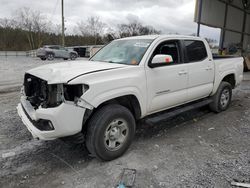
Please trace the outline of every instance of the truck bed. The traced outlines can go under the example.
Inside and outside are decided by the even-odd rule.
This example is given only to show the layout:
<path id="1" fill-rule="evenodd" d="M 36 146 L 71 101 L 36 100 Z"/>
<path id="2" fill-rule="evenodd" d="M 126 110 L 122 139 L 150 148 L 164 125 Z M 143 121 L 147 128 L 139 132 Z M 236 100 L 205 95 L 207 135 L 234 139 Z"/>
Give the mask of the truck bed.
<path id="1" fill-rule="evenodd" d="M 242 56 L 234 55 L 221 55 L 213 54 L 213 58 L 214 60 L 219 59 L 223 59 L 234 58 L 238 58 Z"/>

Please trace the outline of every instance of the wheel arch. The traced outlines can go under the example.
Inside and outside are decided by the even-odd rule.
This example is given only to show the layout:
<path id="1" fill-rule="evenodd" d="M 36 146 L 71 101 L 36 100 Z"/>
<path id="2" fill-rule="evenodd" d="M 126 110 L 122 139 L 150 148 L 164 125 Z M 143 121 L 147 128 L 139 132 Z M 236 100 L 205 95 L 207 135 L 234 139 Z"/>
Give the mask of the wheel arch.
<path id="1" fill-rule="evenodd" d="M 78 53 L 76 52 L 71 51 L 70 53 L 69 51 L 69 55 L 74 55 L 78 56 Z"/>
<path id="2" fill-rule="evenodd" d="M 230 74 L 229 74 L 225 76 L 224 77 L 221 82 L 223 81 L 227 82 L 231 84 L 232 88 L 235 88 L 236 82 L 235 75 L 236 74 L 232 73 Z"/>
<path id="3" fill-rule="evenodd" d="M 118 104 L 125 107 L 131 112 L 135 119 L 135 120 L 139 120 L 140 119 L 142 115 L 142 111 L 140 103 L 136 96 L 132 94 L 128 94 L 130 95 L 125 95 L 116 97 L 102 102 L 96 107 L 91 110 L 89 109 L 87 109 L 84 115 L 83 120 L 83 124 L 82 122 L 83 127 L 83 131 L 85 131 L 87 127 L 88 126 L 85 126 L 91 118 L 94 113 L 99 109 L 107 105 L 112 104 Z"/>
<path id="4" fill-rule="evenodd" d="M 223 80 L 224 81 L 230 83 L 232 87 L 232 89 L 234 89 L 236 85 L 236 76 L 235 72 L 231 71 L 229 72 L 227 72 L 223 74 L 223 75 L 219 77 L 218 81 L 215 81 L 214 86 L 214 88 L 212 94 L 213 96 L 216 93 L 219 87 L 219 86 Z"/>
<path id="5" fill-rule="evenodd" d="M 126 95 L 117 97 L 106 101 L 101 103 L 97 108 L 101 108 L 103 106 L 110 104 L 118 104 L 125 107 L 130 110 L 133 115 L 137 121 L 141 116 L 142 112 L 141 111 L 141 107 L 139 101 L 135 95 L 129 94 L 131 95 Z"/>

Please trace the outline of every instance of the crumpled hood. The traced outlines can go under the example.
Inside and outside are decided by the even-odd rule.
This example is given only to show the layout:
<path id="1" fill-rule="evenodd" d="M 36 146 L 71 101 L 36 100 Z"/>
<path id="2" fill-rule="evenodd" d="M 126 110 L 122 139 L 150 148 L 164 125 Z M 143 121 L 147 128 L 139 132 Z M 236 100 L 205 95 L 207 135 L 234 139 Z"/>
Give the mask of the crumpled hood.
<path id="1" fill-rule="evenodd" d="M 86 61 L 78 60 L 80 61 L 75 61 L 59 63 L 44 65 L 30 70 L 25 73 L 27 73 L 35 76 L 47 81 L 48 83 L 49 84 L 66 83 L 70 81 L 79 76 L 94 73 L 94 72 L 105 71 L 113 69 L 119 69 L 117 68 L 127 67 L 127 65 L 118 64 L 112 63 L 98 62 L 90 61 Z"/>

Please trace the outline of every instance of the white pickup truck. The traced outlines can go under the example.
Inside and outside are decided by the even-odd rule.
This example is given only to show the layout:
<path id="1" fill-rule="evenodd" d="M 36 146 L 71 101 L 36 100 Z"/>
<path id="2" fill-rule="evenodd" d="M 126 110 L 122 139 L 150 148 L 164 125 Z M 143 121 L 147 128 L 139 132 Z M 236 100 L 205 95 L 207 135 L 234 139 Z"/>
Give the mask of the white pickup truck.
<path id="1" fill-rule="evenodd" d="M 111 160 L 120 156 L 127 150 L 133 139 L 136 128 L 136 121 L 143 118 L 154 119 L 169 114 L 177 114 L 193 107 L 208 105 L 213 111 L 218 113 L 227 109 L 231 101 L 232 89 L 239 85 L 243 78 L 243 57 L 213 59 L 208 43 L 204 39 L 188 36 L 162 35 L 160 36 L 143 36 L 126 38 L 115 40 L 104 47 L 88 61 L 67 62 L 42 66 L 28 71 L 25 74 L 21 103 L 17 107 L 18 113 L 24 123 L 35 139 L 48 140 L 65 137 L 85 139 L 86 146 L 91 154 L 102 160 Z"/>

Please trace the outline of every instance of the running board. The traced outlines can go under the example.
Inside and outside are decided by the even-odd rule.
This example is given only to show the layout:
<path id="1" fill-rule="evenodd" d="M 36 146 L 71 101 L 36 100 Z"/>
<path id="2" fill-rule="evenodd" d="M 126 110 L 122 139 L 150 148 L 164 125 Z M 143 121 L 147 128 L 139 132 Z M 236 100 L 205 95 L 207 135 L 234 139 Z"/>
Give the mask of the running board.
<path id="1" fill-rule="evenodd" d="M 173 117 L 185 112 L 198 108 L 205 106 L 211 103 L 212 101 L 212 99 L 203 99 L 203 100 L 196 102 L 189 103 L 178 107 L 158 113 L 151 115 L 146 118 L 145 119 L 147 123 L 156 123 L 160 121 L 165 120 L 169 118 Z"/>

